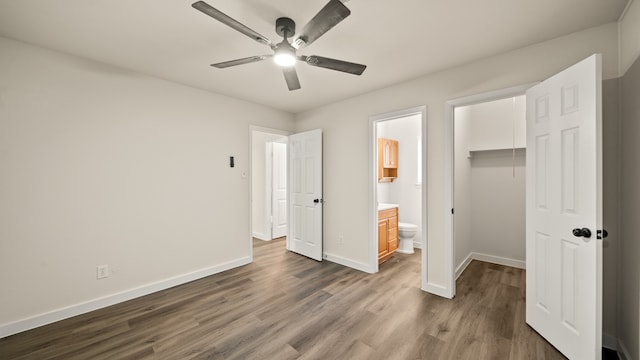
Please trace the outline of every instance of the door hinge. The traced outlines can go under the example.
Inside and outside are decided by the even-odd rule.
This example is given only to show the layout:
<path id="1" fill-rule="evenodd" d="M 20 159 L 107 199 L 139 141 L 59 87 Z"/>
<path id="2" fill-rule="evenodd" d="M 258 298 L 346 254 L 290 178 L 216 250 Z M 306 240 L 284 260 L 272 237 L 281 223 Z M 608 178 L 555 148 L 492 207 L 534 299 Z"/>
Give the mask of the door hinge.
<path id="1" fill-rule="evenodd" d="M 451 214 L 454 214 L 454 208 L 451 209 Z"/>

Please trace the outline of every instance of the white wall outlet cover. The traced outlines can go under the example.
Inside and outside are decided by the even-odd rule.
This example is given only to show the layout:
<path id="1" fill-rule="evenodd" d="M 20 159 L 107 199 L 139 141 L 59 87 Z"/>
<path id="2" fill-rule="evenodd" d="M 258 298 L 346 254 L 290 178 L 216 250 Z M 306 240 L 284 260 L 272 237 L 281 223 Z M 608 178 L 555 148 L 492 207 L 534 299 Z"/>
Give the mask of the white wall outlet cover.
<path id="1" fill-rule="evenodd" d="M 96 267 L 97 273 L 97 275 L 96 273 L 97 279 L 101 279 L 109 277 L 109 269 L 108 265 L 100 265 Z"/>

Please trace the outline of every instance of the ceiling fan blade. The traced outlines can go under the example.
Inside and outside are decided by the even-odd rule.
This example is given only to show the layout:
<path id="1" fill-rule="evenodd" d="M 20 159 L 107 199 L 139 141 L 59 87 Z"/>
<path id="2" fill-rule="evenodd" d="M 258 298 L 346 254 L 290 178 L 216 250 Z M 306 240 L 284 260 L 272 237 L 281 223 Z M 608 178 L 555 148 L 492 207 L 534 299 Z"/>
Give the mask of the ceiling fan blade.
<path id="1" fill-rule="evenodd" d="M 288 87 L 290 91 L 296 90 L 301 88 L 301 86 L 294 66 L 290 66 L 292 67 L 287 67 L 283 68 L 283 73 Z"/>
<path id="2" fill-rule="evenodd" d="M 249 37 L 256 41 L 271 46 L 271 41 L 267 38 L 227 15 L 209 5 L 203 1 L 198 1 L 194 3 L 193 2 L 192 7 L 204 13 Z"/>
<path id="3" fill-rule="evenodd" d="M 356 75 L 361 75 L 364 71 L 366 69 L 366 65 L 359 64 L 335 59 L 312 55 L 313 56 L 300 56 L 299 59 L 303 61 L 312 66 L 320 67 L 329 69 L 348 73 Z"/>
<path id="4" fill-rule="evenodd" d="M 272 55 L 262 55 L 258 56 L 253 56 L 234 60 L 212 64 L 210 65 L 217 68 L 225 68 L 240 65 L 256 62 L 264 60 L 268 58 L 272 57 Z"/>
<path id="5" fill-rule="evenodd" d="M 350 15 L 351 11 L 339 0 L 330 0 L 304 27 L 301 32 L 292 43 L 292 46 L 298 49 L 309 45 L 348 16 Z"/>

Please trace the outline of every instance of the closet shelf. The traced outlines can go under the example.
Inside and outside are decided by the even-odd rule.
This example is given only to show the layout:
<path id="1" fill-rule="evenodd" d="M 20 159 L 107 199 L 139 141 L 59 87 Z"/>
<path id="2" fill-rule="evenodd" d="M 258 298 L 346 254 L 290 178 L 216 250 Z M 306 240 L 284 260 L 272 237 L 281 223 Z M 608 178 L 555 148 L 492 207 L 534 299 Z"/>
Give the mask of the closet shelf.
<path id="1" fill-rule="evenodd" d="M 514 147 L 511 147 L 507 148 L 499 148 L 485 149 L 469 150 L 468 153 L 467 158 L 472 159 L 474 154 L 479 153 L 498 152 L 513 151 L 514 149 L 517 151 L 526 151 L 526 147 L 518 147 L 512 148 Z"/>

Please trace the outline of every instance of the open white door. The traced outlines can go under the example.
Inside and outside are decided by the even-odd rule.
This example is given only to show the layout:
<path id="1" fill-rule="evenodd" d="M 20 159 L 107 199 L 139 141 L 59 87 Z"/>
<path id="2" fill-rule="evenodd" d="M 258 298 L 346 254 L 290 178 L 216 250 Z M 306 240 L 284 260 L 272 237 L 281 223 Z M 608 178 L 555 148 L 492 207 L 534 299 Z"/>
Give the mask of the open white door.
<path id="1" fill-rule="evenodd" d="M 322 262 L 322 145 L 322 131 L 318 129 L 289 136 L 288 144 L 289 160 L 289 222 L 287 244 L 289 250 Z"/>
<path id="2" fill-rule="evenodd" d="M 599 237 L 602 224 L 601 109 L 601 55 L 596 54 L 527 90 L 526 219 L 526 322 L 569 359 L 601 359 L 602 289 L 602 242 Z"/>
<path id="3" fill-rule="evenodd" d="M 272 145 L 272 239 L 282 237 L 287 235 L 287 161 L 287 144 L 275 142 Z"/>

